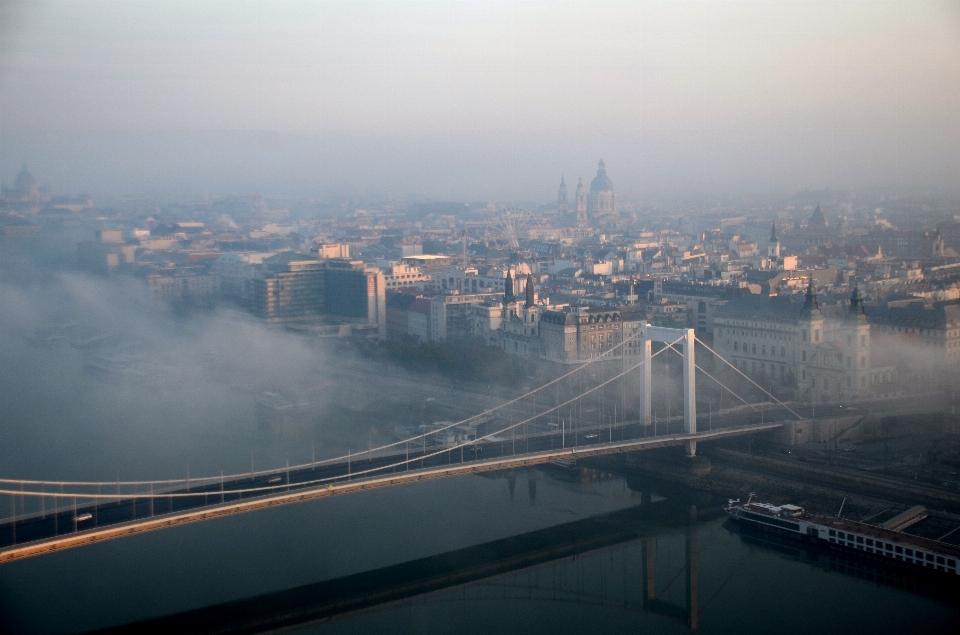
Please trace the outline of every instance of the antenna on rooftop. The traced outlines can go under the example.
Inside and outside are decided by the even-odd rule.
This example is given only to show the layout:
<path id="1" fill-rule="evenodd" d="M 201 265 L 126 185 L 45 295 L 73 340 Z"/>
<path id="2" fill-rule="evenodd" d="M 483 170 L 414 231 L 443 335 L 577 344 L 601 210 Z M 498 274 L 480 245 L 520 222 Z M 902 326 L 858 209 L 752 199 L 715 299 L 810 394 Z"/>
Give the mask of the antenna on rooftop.
<path id="1" fill-rule="evenodd" d="M 467 247 L 466 243 L 467 237 L 467 231 L 468 230 L 464 229 L 462 235 L 462 267 L 467 268 Z"/>

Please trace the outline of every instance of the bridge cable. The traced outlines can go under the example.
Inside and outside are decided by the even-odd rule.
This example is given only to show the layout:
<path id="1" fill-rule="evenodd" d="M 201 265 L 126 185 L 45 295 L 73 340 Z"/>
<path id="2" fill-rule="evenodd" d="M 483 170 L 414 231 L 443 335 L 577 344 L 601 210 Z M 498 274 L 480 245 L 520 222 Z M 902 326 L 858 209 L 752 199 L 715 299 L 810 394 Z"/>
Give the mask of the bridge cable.
<path id="1" fill-rule="evenodd" d="M 773 400 L 798 418 L 798 420 L 804 420 L 805 418 L 800 415 L 788 406 L 766 390 L 738 368 L 732 364 L 722 356 L 711 348 L 701 340 L 695 337 L 696 341 L 700 343 L 706 350 L 712 353 L 718 358 L 736 371 Z"/>
<path id="2" fill-rule="evenodd" d="M 520 396 L 462 420 L 415 436 L 368 450 L 368 454 L 403 445 L 447 430 L 486 416 L 537 393 L 598 362 L 612 358 L 612 353 L 634 340 L 641 339 L 642 331 L 638 331 L 593 359 L 588 360 L 573 370 Z M 85 481 L 53 481 L 0 478 L 0 483 L 43 485 L 74 485 L 79 486 L 112 485 L 121 485 L 130 486 L 186 483 L 186 479 L 149 480 L 145 481 L 111 481 L 107 482 Z M 292 466 L 295 470 L 310 466 L 324 465 L 343 461 L 348 455 L 341 456 Z M 260 476 L 272 473 L 277 470 L 272 469 L 253 472 L 236 473 L 225 477 L 230 479 L 251 476 Z M 211 477 L 190 478 L 190 482 L 205 483 L 213 483 L 219 480 L 221 476 L 209 476 Z"/>
<path id="3" fill-rule="evenodd" d="M 624 376 L 643 365 L 646 361 L 642 361 L 602 383 L 586 390 L 582 393 L 531 417 L 474 439 L 427 454 L 386 465 L 351 473 L 350 478 L 381 472 L 431 458 L 464 447 L 475 445 L 481 441 L 528 423 L 542 416 L 566 406 Z M 89 500 L 120 500 L 162 498 L 188 498 L 216 494 L 220 492 L 175 492 L 147 494 L 104 494 L 31 492 L 0 489 L 0 494 L 12 493 L 34 497 L 68 498 L 77 497 Z M 348 475 L 336 475 L 292 484 L 299 490 L 315 485 L 340 481 Z M 228 495 L 258 492 L 263 493 L 277 491 L 276 485 L 263 487 L 223 490 Z M 651 358 L 667 351 L 666 347 L 651 356 Z M 241 476 L 247 477 L 246 473 Z"/>
<path id="4" fill-rule="evenodd" d="M 698 364 L 695 364 L 695 368 L 700 371 L 746 405 L 757 411 L 757 407 L 748 402 L 735 392 L 710 374 Z M 672 345 L 667 345 L 680 355 L 683 355 L 682 351 L 678 350 Z"/>

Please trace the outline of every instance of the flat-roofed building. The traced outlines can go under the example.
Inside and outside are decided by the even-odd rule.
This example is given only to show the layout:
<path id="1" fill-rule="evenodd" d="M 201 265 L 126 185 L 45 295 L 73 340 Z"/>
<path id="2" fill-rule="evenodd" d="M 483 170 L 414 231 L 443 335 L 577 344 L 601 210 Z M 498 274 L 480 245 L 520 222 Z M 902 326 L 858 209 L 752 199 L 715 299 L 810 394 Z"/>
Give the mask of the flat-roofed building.
<path id="1" fill-rule="evenodd" d="M 365 266 L 363 262 L 341 259 L 319 260 L 287 252 L 265 259 L 260 274 L 247 282 L 247 303 L 254 314 L 270 322 L 297 322 L 333 319 L 371 328 L 381 340 L 386 337 L 386 302 L 383 274 L 378 268 Z"/>
<path id="2" fill-rule="evenodd" d="M 180 303 L 203 306 L 209 306 L 216 303 L 220 295 L 220 280 L 218 274 L 209 272 L 204 269 L 182 268 L 176 268 L 169 270 L 162 270 L 148 276 L 148 289 L 153 302 L 167 302 Z"/>
<path id="3" fill-rule="evenodd" d="M 423 273 L 419 267 L 410 265 L 402 262 L 392 262 L 384 273 L 384 283 L 387 290 L 393 290 L 405 287 L 411 287 L 422 288 L 431 281 L 431 275 Z"/>
<path id="4" fill-rule="evenodd" d="M 471 327 L 471 337 L 482 340 L 485 344 L 493 346 L 497 345 L 497 337 L 502 319 L 502 303 L 494 297 L 479 303 L 471 304 L 467 306 Z"/>
<path id="5" fill-rule="evenodd" d="M 250 309 L 253 314 L 271 323 L 319 320 L 326 313 L 325 267 L 319 260 L 293 257 L 285 253 L 266 259 L 260 276 L 249 279 L 246 294 Z"/>
<path id="6" fill-rule="evenodd" d="M 386 294 L 384 275 L 378 268 L 365 266 L 362 261 L 341 259 L 331 259 L 324 262 L 326 274 L 325 285 L 326 314 L 347 319 L 358 324 L 376 326 L 379 339 L 386 339 Z"/>
<path id="7" fill-rule="evenodd" d="M 318 255 L 320 259 L 339 258 L 350 258 L 349 245 L 344 243 L 334 243 L 330 244 L 323 244 L 318 247 Z"/>
<path id="8" fill-rule="evenodd" d="M 430 300 L 431 310 L 431 329 L 430 340 L 435 341 L 448 341 L 455 342 L 468 340 L 476 335 L 475 314 L 472 307 L 497 298 L 497 293 L 467 294 L 455 293 L 434 295 Z M 481 337 L 486 338 L 487 334 L 482 332 Z"/>

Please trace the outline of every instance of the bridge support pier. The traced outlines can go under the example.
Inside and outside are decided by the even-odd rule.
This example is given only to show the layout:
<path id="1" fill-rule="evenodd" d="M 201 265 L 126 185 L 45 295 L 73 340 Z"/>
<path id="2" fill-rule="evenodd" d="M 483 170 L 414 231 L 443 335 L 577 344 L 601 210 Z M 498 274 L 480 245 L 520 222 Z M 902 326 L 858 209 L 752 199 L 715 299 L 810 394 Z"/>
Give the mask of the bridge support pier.
<path id="1" fill-rule="evenodd" d="M 671 345 L 681 343 L 683 362 L 683 395 L 684 433 L 697 433 L 695 378 L 696 367 L 695 358 L 695 333 L 693 329 L 678 329 L 652 326 L 648 324 L 641 326 L 643 355 L 642 420 L 644 425 L 652 425 L 652 365 L 651 342 L 656 341 Z M 696 455 L 696 441 L 686 441 L 686 454 L 692 457 Z"/>
<path id="2" fill-rule="evenodd" d="M 641 419 L 644 426 L 648 426 L 653 424 L 652 411 L 652 372 L 651 365 L 652 361 L 651 350 L 652 341 L 644 331 L 644 335 L 641 341 L 641 346 L 643 350 L 642 383 L 642 394 L 641 399 L 642 417 Z"/>
<path id="3" fill-rule="evenodd" d="M 695 334 L 693 329 L 686 329 L 683 345 L 683 369 L 684 429 L 685 433 L 697 433 L 695 374 L 696 369 L 694 349 L 695 343 Z M 692 457 L 696 455 L 696 441 L 686 441 L 686 455 Z"/>

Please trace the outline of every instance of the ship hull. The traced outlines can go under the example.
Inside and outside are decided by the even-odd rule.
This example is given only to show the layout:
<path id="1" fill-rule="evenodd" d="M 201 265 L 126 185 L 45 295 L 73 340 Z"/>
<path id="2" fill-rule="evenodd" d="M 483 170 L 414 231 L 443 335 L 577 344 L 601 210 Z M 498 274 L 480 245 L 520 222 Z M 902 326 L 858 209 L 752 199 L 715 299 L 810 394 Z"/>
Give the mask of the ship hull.
<path id="1" fill-rule="evenodd" d="M 922 571 L 943 573 L 955 578 L 960 575 L 960 548 L 951 545 L 844 519 L 823 517 L 805 514 L 794 517 L 783 517 L 768 513 L 768 509 L 779 509 L 772 506 L 763 506 L 731 502 L 724 510 L 743 529 L 784 540 L 812 545 L 819 550 L 841 553 L 849 557 L 895 567 Z"/>

